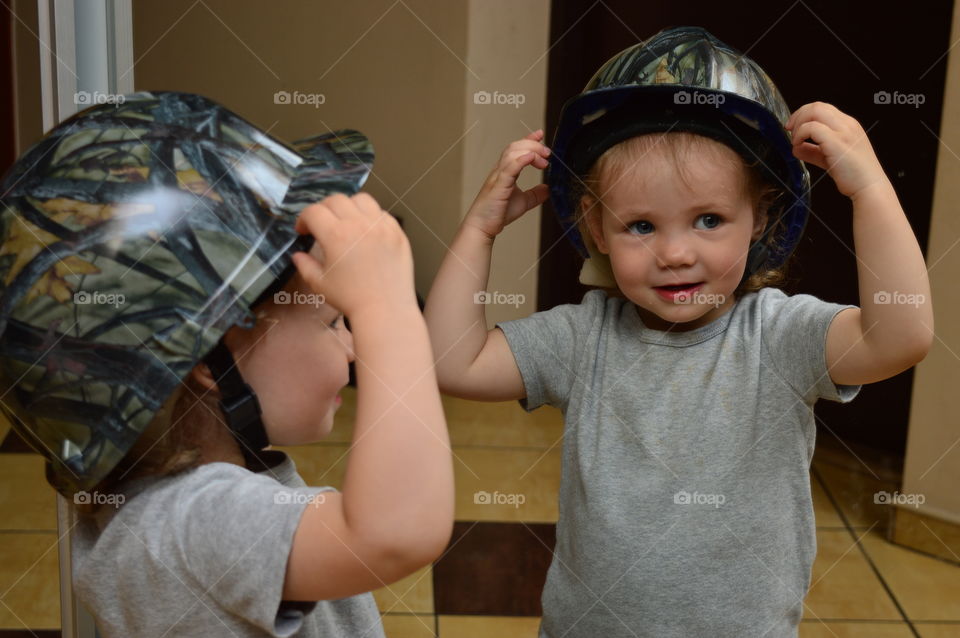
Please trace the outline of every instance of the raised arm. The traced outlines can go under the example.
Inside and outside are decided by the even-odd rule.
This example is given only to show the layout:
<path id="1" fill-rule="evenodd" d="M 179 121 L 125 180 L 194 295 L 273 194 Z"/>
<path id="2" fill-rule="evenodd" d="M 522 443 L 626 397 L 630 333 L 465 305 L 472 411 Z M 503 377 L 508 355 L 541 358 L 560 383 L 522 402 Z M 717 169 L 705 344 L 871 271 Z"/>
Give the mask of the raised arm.
<path id="1" fill-rule="evenodd" d="M 528 164 L 540 169 L 546 168 L 549 151 L 541 142 L 543 131 L 538 131 L 508 146 L 488 177 L 462 223 L 442 263 L 429 294 L 424 313 L 436 361 L 437 377 L 441 391 L 459 397 L 479 400 L 500 401 L 525 397 L 521 377 L 504 336 L 498 328 L 487 331 L 483 304 L 477 302 L 476 295 L 486 290 L 494 239 L 504 227 L 547 199 L 547 186 L 541 184 L 525 192 L 515 185 L 519 174 Z"/>
<path id="2" fill-rule="evenodd" d="M 853 205 L 853 228 L 858 270 L 860 308 L 840 311 L 829 328 L 826 346 L 826 361 L 832 380 L 839 384 L 853 385 L 876 382 L 890 377 L 916 364 L 926 356 L 933 341 L 933 314 L 929 282 L 922 253 L 890 181 L 884 172 L 863 129 L 856 120 L 828 104 L 818 102 L 802 106 L 788 119 L 787 128 L 792 130 L 794 155 L 829 172 L 841 193 L 850 198 Z"/>
<path id="3" fill-rule="evenodd" d="M 452 528 L 454 500 L 451 452 L 426 327 L 416 301 L 410 245 L 396 221 L 367 194 L 347 198 L 339 194 L 303 211 L 297 227 L 310 230 L 318 240 L 309 254 L 296 253 L 293 260 L 304 279 L 349 318 L 353 334 L 357 382 L 357 415 L 342 491 L 323 493 L 322 502 L 305 507 L 289 555 L 283 597 L 288 600 L 336 599 L 376 589 L 404 577 L 435 559 L 447 545 Z"/>

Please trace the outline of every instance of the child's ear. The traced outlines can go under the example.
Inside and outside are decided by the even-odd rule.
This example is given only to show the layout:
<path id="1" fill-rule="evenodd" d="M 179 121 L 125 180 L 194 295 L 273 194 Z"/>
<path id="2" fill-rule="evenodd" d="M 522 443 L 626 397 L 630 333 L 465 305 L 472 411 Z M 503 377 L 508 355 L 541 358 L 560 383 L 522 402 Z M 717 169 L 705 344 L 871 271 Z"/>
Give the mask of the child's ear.
<path id="1" fill-rule="evenodd" d="M 193 368 L 189 374 L 190 377 L 206 390 L 216 393 L 218 390 L 217 384 L 209 367 L 205 363 L 200 362 Z"/>
<path id="2" fill-rule="evenodd" d="M 752 237 L 752 240 L 757 240 L 763 232 L 766 227 L 768 216 L 766 211 L 757 211 L 754 215 L 754 225 Z"/>
<path id="3" fill-rule="evenodd" d="M 595 199 L 586 195 L 581 201 L 581 210 L 584 211 L 584 219 L 594 244 L 599 251 L 604 254 L 608 254 L 609 251 L 604 238 L 602 228 L 602 205 Z"/>

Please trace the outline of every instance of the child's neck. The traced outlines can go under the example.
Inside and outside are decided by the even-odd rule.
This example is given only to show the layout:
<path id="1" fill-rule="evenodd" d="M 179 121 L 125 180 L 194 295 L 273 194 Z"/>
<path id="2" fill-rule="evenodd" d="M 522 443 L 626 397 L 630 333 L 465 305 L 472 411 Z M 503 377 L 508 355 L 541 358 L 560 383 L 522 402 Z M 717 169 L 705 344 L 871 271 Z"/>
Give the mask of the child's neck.
<path id="1" fill-rule="evenodd" d="M 695 330 L 714 322 L 733 309 L 736 303 L 736 299 L 732 299 L 692 321 L 684 322 L 668 322 L 656 314 L 636 304 L 633 304 L 641 321 L 646 328 L 662 332 L 680 333 Z"/>

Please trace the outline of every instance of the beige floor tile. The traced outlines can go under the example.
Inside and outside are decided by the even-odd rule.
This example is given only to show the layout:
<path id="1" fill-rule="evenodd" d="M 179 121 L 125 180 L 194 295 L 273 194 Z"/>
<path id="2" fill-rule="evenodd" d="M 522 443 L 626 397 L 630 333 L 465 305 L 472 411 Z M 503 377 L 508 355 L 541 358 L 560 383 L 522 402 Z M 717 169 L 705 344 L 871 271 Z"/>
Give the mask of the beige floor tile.
<path id="1" fill-rule="evenodd" d="M 914 627 L 922 638 L 960 638 L 960 623 L 934 623 L 914 622 Z"/>
<path id="2" fill-rule="evenodd" d="M 836 622 L 802 621 L 799 630 L 799 638 L 913 638 L 914 634 L 910 630 L 908 624 L 904 622 L 874 623 L 866 622 Z"/>
<path id="3" fill-rule="evenodd" d="M 960 621 L 960 567 L 919 553 L 887 541 L 878 534 L 871 534 L 863 539 L 864 547 L 911 621 Z M 956 626 L 956 635 L 960 637 L 960 626 Z"/>
<path id="4" fill-rule="evenodd" d="M 541 618 L 535 617 L 462 616 L 442 616 L 438 616 L 439 638 L 537 638 Z"/>
<path id="5" fill-rule="evenodd" d="M 57 530 L 56 513 L 56 493 L 45 478 L 43 457 L 33 454 L 0 454 L 0 530 L 44 530 L 53 531 Z"/>
<path id="6" fill-rule="evenodd" d="M 843 522 L 823 488 L 811 471 L 810 480 L 811 490 L 814 509 L 815 521 L 817 528 L 826 528 L 843 527 Z"/>
<path id="7" fill-rule="evenodd" d="M 877 480 L 896 483 L 900 481 L 902 473 L 902 459 L 885 452 L 869 448 L 861 444 L 851 441 L 840 441 L 828 433 L 818 432 L 815 455 L 813 460 L 814 464 L 824 463 L 848 469 L 865 474 Z"/>
<path id="8" fill-rule="evenodd" d="M 0 629 L 55 629 L 60 627 L 59 587 L 57 533 L 17 533 L 5 532 L 0 534 Z"/>
<path id="9" fill-rule="evenodd" d="M 441 399 L 447 421 L 450 438 L 453 446 L 481 446 L 520 447 L 544 449 L 555 445 L 559 447 L 563 431 L 562 412 L 548 405 L 528 414 L 517 401 L 503 402 L 478 402 L 442 395 Z M 349 443 L 352 439 L 356 408 L 357 390 L 347 385 L 340 393 L 344 400 L 336 414 L 332 431 L 320 444 Z"/>
<path id="10" fill-rule="evenodd" d="M 844 530 L 817 530 L 818 549 L 812 572 L 811 586 L 805 601 L 804 619 L 903 620 L 898 611 L 848 531 Z"/>
<path id="11" fill-rule="evenodd" d="M 556 523 L 558 515 L 558 496 L 560 469 L 560 451 L 555 448 L 549 451 L 533 450 L 510 450 L 454 447 L 455 459 L 456 520 L 497 521 L 514 521 Z"/>
<path id="12" fill-rule="evenodd" d="M 275 446 L 276 449 L 286 452 L 293 460 L 299 473 L 308 486 L 330 486 L 340 489 L 346 467 L 349 449 L 349 444 L 330 444 L 328 445 Z"/>
<path id="13" fill-rule="evenodd" d="M 814 471 L 822 477 L 827 489 L 836 501 L 852 527 L 869 528 L 873 525 L 875 530 L 883 530 L 888 527 L 892 512 L 889 505 L 874 503 L 875 496 L 882 491 L 892 494 L 898 489 L 898 484 L 880 480 L 868 474 L 834 465 L 824 463 L 816 465 Z"/>
<path id="14" fill-rule="evenodd" d="M 434 609 L 432 575 L 431 566 L 426 566 L 409 576 L 386 587 L 376 590 L 373 594 L 379 609 L 383 613 L 414 614 L 432 614 Z"/>
<path id="15" fill-rule="evenodd" d="M 444 396 L 443 402 L 452 444 L 456 446 L 491 446 L 547 449 L 551 447 L 560 448 L 563 431 L 563 414 L 555 408 L 546 405 L 528 414 L 517 401 L 503 402 L 478 402 Z"/>
<path id="16" fill-rule="evenodd" d="M 435 616 L 431 615 L 389 614 L 383 614 L 382 619 L 386 638 L 432 638 L 436 636 L 435 630 L 436 624 Z"/>

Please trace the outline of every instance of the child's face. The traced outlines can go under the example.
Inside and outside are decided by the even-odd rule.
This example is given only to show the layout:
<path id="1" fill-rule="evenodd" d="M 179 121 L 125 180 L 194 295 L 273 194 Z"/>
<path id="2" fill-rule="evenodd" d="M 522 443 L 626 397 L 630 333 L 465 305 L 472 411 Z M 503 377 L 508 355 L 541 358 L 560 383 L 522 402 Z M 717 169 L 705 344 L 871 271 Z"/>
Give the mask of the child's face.
<path id="1" fill-rule="evenodd" d="M 341 400 L 338 393 L 349 381 L 349 363 L 354 360 L 352 336 L 338 310 L 330 305 L 313 303 L 317 298 L 297 272 L 283 289 L 290 302 L 285 304 L 264 302 L 270 319 L 262 319 L 266 327 L 261 331 L 252 331 L 248 341 L 259 340 L 242 356 L 231 347 L 243 377 L 257 395 L 269 439 L 273 445 L 296 445 L 317 441 L 329 434 Z"/>
<path id="2" fill-rule="evenodd" d="M 730 309 L 734 303 L 733 293 L 744 274 L 750 240 L 759 236 L 764 228 L 765 216 L 755 222 L 752 202 L 741 186 L 744 168 L 733 150 L 719 143 L 710 142 L 716 152 L 687 152 L 680 155 L 686 180 L 682 179 L 674 163 L 662 152 L 652 152 L 626 170 L 619 180 L 604 188 L 602 214 L 596 206 L 587 217 L 588 226 L 597 248 L 609 256 L 616 281 L 623 294 L 637 306 L 641 319 L 647 327 L 659 330 L 685 331 L 706 325 Z M 660 288 L 666 284 L 701 284 L 682 295 Z M 719 153 L 728 153 L 732 161 L 720 161 Z"/>

